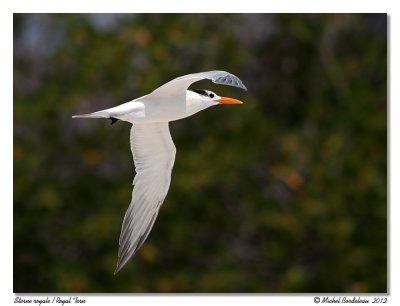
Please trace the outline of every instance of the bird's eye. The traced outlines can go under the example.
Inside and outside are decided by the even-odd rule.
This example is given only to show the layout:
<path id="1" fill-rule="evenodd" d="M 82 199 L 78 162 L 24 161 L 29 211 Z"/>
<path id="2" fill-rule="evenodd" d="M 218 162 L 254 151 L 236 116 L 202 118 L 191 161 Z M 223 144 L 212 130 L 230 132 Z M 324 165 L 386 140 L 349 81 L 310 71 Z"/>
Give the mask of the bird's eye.
<path id="1" fill-rule="evenodd" d="M 215 95 L 212 93 L 210 93 L 209 96 L 210 98 L 214 98 Z"/>

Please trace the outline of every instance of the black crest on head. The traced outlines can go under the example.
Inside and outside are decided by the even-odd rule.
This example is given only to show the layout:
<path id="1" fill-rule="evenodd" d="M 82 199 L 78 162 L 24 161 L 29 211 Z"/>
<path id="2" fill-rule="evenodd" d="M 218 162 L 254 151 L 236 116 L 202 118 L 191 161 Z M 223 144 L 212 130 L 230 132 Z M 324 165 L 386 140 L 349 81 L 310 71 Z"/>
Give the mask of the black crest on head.
<path id="1" fill-rule="evenodd" d="M 193 91 L 199 94 L 207 97 L 214 98 L 215 96 L 216 95 L 212 92 L 207 90 L 201 89 L 197 89 L 193 90 Z"/>
<path id="2" fill-rule="evenodd" d="M 208 96 L 208 92 L 206 90 L 202 89 L 194 89 L 193 91 L 199 94 L 204 96 Z"/>

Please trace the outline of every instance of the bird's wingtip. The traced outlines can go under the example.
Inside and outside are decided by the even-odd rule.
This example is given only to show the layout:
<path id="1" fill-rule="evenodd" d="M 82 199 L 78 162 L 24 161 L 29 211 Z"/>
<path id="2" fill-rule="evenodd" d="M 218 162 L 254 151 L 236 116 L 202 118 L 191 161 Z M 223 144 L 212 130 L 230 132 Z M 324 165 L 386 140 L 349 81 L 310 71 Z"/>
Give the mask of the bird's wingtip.
<path id="1" fill-rule="evenodd" d="M 115 275 L 123 268 L 127 261 L 127 260 L 122 259 L 120 256 L 119 254 L 118 259 L 115 270 L 114 271 L 114 275 Z"/>
<path id="2" fill-rule="evenodd" d="M 123 265 L 122 265 L 118 262 L 116 267 L 114 271 L 114 275 L 115 275 L 122 269 Z"/>

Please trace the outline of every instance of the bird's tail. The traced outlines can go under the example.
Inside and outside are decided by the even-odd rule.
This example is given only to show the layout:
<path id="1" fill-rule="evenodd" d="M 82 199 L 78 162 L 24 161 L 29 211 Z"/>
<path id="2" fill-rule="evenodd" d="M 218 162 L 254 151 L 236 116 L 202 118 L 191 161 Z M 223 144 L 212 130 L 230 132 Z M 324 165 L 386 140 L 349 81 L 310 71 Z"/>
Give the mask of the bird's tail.
<path id="1" fill-rule="evenodd" d="M 110 118 L 110 114 L 108 112 L 104 111 L 99 111 L 98 112 L 88 113 L 90 114 L 85 114 L 75 115 L 71 117 L 73 118 Z"/>
<path id="2" fill-rule="evenodd" d="M 75 115 L 71 117 L 74 118 L 102 118 L 111 119 L 111 124 L 113 124 L 119 120 L 119 119 L 116 118 L 110 115 L 110 112 L 107 110 L 103 110 L 96 112 L 87 114 Z"/>

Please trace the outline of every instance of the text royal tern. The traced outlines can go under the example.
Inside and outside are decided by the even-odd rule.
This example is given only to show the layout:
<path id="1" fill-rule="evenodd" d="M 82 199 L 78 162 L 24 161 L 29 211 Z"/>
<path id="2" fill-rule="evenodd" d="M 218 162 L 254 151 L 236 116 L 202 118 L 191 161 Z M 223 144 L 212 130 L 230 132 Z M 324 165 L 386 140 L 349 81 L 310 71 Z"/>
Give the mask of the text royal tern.
<path id="1" fill-rule="evenodd" d="M 192 83 L 206 79 L 218 84 L 233 86 L 247 90 L 241 80 L 232 74 L 224 71 L 210 71 L 186 75 L 175 79 L 163 85 L 147 95 L 115 107 L 87 114 L 73 116 L 72 118 L 110 118 L 112 124 L 119 120 L 127 121 L 133 124 L 130 133 L 130 142 L 136 173 L 133 183 L 132 200 L 124 216 L 119 242 L 118 260 L 115 273 L 121 269 L 146 240 L 158 214 L 159 209 L 165 198 L 169 188 L 176 150 L 169 131 L 169 122 L 190 116 L 209 107 L 221 104 L 243 104 L 238 100 L 220 96 L 208 90 L 187 90 Z"/>

